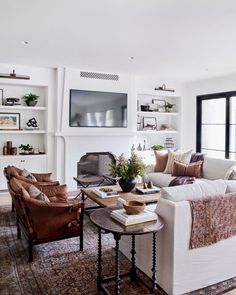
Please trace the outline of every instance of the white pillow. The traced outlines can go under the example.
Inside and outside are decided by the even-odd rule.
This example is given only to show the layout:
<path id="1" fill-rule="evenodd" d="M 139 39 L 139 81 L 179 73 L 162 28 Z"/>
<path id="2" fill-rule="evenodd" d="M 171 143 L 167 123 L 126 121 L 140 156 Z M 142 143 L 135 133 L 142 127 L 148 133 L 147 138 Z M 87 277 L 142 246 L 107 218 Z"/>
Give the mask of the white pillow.
<path id="1" fill-rule="evenodd" d="M 236 192 L 236 180 L 225 180 L 226 186 L 227 184 L 226 193 L 229 193 Z"/>
<path id="2" fill-rule="evenodd" d="M 235 164 L 229 168 L 226 173 L 224 177 L 225 180 L 236 180 L 236 164 Z"/>
<path id="3" fill-rule="evenodd" d="M 191 158 L 192 150 L 190 150 L 186 152 L 177 152 L 169 150 L 168 151 L 168 158 L 167 162 L 166 167 L 163 173 L 168 174 L 172 174 L 173 170 L 174 162 L 176 160 L 180 161 L 186 164 L 189 164 Z"/>
<path id="4" fill-rule="evenodd" d="M 49 198 L 42 192 L 36 187 L 33 185 L 31 185 L 28 190 L 28 192 L 31 198 L 38 199 L 36 200 L 41 200 L 46 202 L 50 202 Z"/>
<path id="5" fill-rule="evenodd" d="M 213 180 L 215 181 L 207 182 L 202 182 L 191 184 L 182 185 L 170 187 L 166 187 L 161 189 L 161 197 L 172 201 L 175 202 L 183 201 L 188 200 L 199 199 L 203 197 L 225 194 L 227 185 L 224 180 Z"/>
<path id="6" fill-rule="evenodd" d="M 23 170 L 21 176 L 22 176 L 34 182 L 37 182 L 37 180 L 28 170 L 24 169 Z"/>

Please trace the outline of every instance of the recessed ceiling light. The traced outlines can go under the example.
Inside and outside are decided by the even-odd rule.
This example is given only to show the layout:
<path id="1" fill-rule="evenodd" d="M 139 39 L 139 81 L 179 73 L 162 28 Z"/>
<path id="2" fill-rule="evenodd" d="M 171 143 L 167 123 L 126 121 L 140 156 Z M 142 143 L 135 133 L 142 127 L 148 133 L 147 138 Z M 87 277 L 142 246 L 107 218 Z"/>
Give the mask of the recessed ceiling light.
<path id="1" fill-rule="evenodd" d="M 207 68 L 204 69 L 205 71 L 209 71 L 209 69 Z"/>
<path id="2" fill-rule="evenodd" d="M 29 42 L 27 41 L 22 41 L 22 44 L 25 45 L 29 45 Z"/>
<path id="3" fill-rule="evenodd" d="M 134 57 L 132 56 L 131 55 L 130 60 L 134 60 Z"/>

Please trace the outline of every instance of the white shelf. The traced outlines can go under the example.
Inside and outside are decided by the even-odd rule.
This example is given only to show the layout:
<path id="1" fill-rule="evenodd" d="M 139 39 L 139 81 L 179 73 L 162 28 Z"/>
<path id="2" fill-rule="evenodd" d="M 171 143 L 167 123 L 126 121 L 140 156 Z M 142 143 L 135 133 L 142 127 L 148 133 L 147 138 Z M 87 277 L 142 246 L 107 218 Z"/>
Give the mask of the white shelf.
<path id="1" fill-rule="evenodd" d="M 0 155 L 0 159 L 21 159 L 22 157 L 26 158 L 30 158 L 29 159 L 31 158 L 40 157 L 47 157 L 47 154 L 42 154 L 26 155 L 21 155 L 17 154 L 19 155 Z"/>
<path id="2" fill-rule="evenodd" d="M 156 135 L 163 134 L 177 134 L 180 132 L 176 130 L 162 130 L 158 131 L 154 130 L 150 130 L 144 131 L 146 130 L 140 130 L 142 131 L 137 131 L 136 134 L 142 134 L 142 135 L 146 134 L 144 135 L 153 134 L 151 135 L 156 134 Z"/>
<path id="3" fill-rule="evenodd" d="M 160 116 L 158 115 L 165 116 L 177 116 L 180 114 L 176 112 L 158 112 L 142 111 L 137 111 L 137 114 L 140 115 L 145 115 Z"/>
<path id="4" fill-rule="evenodd" d="M 118 132 L 119 133 L 111 132 L 102 132 L 104 133 L 98 132 L 97 133 L 93 132 L 82 133 L 76 132 L 58 132 L 54 134 L 56 135 L 54 136 L 59 137 L 82 137 L 99 136 L 115 136 L 113 137 L 120 136 L 132 136 L 135 134 L 132 132 L 122 132 L 124 133 Z"/>
<path id="5" fill-rule="evenodd" d="M 136 94 L 139 96 L 153 96 L 158 97 L 175 98 L 180 98 L 180 96 L 179 96 L 174 92 L 162 91 L 158 90 L 156 91 L 152 90 L 154 91 L 147 91 L 139 93 Z"/>
<path id="6" fill-rule="evenodd" d="M 7 110 L 29 110 L 38 111 L 42 111 L 46 110 L 46 107 L 31 107 L 19 105 L 11 106 L 0 105 L 0 109 Z"/>
<path id="7" fill-rule="evenodd" d="M 6 130 L 7 131 L 0 130 L 0 134 L 19 134 L 17 135 L 26 134 L 44 134 L 47 132 L 44 130 L 23 130 L 17 131 L 19 130 L 13 131 L 15 130 L 8 130 L 10 131 Z"/>

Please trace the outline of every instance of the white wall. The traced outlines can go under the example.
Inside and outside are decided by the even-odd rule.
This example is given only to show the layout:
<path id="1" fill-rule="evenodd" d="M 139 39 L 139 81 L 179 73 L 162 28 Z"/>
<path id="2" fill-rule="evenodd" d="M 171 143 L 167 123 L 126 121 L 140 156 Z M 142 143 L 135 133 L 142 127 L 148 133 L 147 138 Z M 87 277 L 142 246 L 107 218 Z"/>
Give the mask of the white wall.
<path id="1" fill-rule="evenodd" d="M 196 96 L 201 95 L 213 93 L 225 92 L 230 91 L 236 91 L 236 74 L 227 76 L 211 79 L 194 82 L 186 84 L 185 91 L 183 95 L 183 117 L 182 140 L 182 145 L 183 149 L 189 149 L 191 148 L 195 150 L 196 146 Z"/>

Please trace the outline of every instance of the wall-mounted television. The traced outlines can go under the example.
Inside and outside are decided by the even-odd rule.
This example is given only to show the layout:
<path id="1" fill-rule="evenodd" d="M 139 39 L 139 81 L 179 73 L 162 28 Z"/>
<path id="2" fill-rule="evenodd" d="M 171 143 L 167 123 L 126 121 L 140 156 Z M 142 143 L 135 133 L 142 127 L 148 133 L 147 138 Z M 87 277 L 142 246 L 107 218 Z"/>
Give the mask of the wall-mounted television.
<path id="1" fill-rule="evenodd" d="M 70 127 L 120 127 L 127 128 L 127 93 L 102 92 L 98 91 L 82 90 L 78 90 L 70 89 L 70 110 L 69 123 Z"/>

